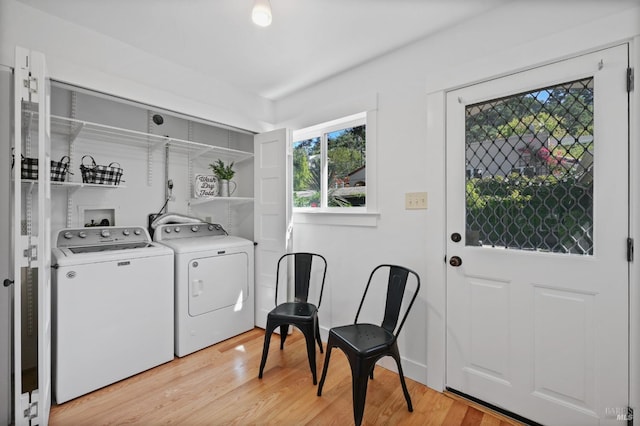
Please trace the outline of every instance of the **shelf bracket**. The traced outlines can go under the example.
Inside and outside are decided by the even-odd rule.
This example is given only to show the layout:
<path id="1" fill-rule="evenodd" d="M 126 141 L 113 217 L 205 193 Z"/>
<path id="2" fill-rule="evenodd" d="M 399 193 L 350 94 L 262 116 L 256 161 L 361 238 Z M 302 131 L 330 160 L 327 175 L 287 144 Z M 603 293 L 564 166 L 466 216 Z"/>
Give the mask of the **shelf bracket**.
<path id="1" fill-rule="evenodd" d="M 207 153 L 213 150 L 213 147 L 209 148 L 206 148 L 195 153 L 194 152 L 193 159 L 195 159 L 206 154 Z"/>
<path id="2" fill-rule="evenodd" d="M 191 154 L 189 151 L 187 159 L 188 174 L 187 187 L 187 194 L 194 194 L 194 182 L 193 159 Z M 189 201 L 187 204 L 187 214 L 192 215 L 192 205 Z"/>
<path id="3" fill-rule="evenodd" d="M 153 176 L 153 144 L 148 142 L 147 147 L 147 186 L 152 186 Z"/>
<path id="4" fill-rule="evenodd" d="M 68 152 L 70 160 L 69 163 L 69 167 L 72 168 L 76 165 L 75 141 L 84 127 L 85 122 L 69 121 Z M 73 218 L 73 205 L 74 207 L 73 197 L 74 189 L 68 187 L 67 194 L 67 201 L 66 224 L 67 227 L 71 227 Z M 70 108 L 70 116 L 72 120 L 75 120 L 77 116 L 77 91 L 71 91 Z"/>
<path id="5" fill-rule="evenodd" d="M 82 122 L 78 122 L 76 123 L 75 123 L 74 127 L 71 131 L 69 137 L 69 143 L 73 143 L 83 129 L 85 125 L 86 124 Z"/>

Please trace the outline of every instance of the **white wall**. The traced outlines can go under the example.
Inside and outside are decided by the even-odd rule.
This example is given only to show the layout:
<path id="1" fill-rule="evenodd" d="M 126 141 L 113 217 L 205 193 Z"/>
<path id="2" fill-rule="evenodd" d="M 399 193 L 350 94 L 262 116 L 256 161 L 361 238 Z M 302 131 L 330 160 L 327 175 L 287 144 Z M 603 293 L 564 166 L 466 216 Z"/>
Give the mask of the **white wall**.
<path id="1" fill-rule="evenodd" d="M 215 77 L 182 67 L 136 49 L 126 44 L 99 34 L 88 29 L 65 21 L 14 0 L 0 0 L 0 64 L 13 67 L 14 61 L 14 50 L 16 45 L 44 53 L 50 75 L 53 79 L 137 101 L 252 131 L 272 130 L 273 116 L 271 102 L 219 81 Z"/>
<path id="2" fill-rule="evenodd" d="M 441 390 L 444 382 L 444 333 L 445 257 L 444 128 L 444 90 L 491 78 L 630 39 L 640 32 L 640 1 L 517 1 L 495 10 L 293 95 L 276 103 L 277 127 L 299 128 L 358 111 L 353 100 L 377 92 L 378 118 L 378 203 L 380 215 L 376 228 L 299 224 L 294 227 L 294 249 L 320 252 L 328 258 L 327 300 L 319 317 L 324 329 L 352 321 L 369 272 L 377 263 L 396 262 L 416 270 L 425 284 L 406 327 L 400 346 L 406 375 Z M 404 192 L 428 191 L 428 210 L 404 210 Z M 323 105 L 314 110 L 308 105 Z"/>

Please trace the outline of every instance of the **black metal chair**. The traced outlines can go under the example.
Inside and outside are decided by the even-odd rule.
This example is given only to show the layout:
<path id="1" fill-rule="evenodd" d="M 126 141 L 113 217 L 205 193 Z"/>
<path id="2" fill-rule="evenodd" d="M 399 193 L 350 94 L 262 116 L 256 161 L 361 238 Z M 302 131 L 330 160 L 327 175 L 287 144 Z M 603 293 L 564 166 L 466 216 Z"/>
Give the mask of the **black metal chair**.
<path id="1" fill-rule="evenodd" d="M 316 395 L 321 395 L 329 364 L 332 348 L 336 347 L 342 350 L 348 358 L 352 373 L 352 389 L 354 418 L 356 426 L 361 424 L 363 416 L 368 382 L 369 378 L 373 380 L 373 371 L 376 363 L 381 357 L 392 356 L 396 362 L 404 395 L 407 402 L 409 412 L 413 411 L 411 400 L 406 385 L 397 344 L 397 338 L 403 326 L 420 289 L 420 277 L 413 271 L 401 266 L 384 264 L 377 266 L 371 273 L 353 324 L 330 329 L 327 344 L 327 349 L 321 378 Z M 366 323 L 358 323 L 358 319 L 374 276 L 382 274 L 388 269 L 386 301 L 382 326 Z M 415 276 L 415 291 L 408 304 L 402 319 L 398 325 L 402 305 L 410 275 Z M 380 281 L 376 277 L 376 283 Z"/>
<path id="2" fill-rule="evenodd" d="M 275 295 L 276 307 L 268 313 L 262 357 L 258 377 L 262 378 L 268 354 L 271 336 L 276 327 L 280 327 L 280 350 L 284 348 L 290 324 L 296 327 L 305 335 L 309 363 L 313 377 L 313 384 L 317 384 L 315 342 L 316 340 L 322 354 L 323 350 L 319 329 L 318 312 L 321 302 L 327 267 L 326 259 L 322 255 L 304 252 L 285 254 L 279 259 L 277 269 Z M 294 280 L 294 299 L 278 305 L 278 290 L 282 268 L 287 268 L 287 277 L 292 276 Z M 320 290 L 317 305 L 308 302 L 313 267 L 314 263 L 318 264 L 317 269 L 319 277 L 321 271 Z M 290 262 L 282 262 L 293 258 L 293 269 L 290 273 Z"/>

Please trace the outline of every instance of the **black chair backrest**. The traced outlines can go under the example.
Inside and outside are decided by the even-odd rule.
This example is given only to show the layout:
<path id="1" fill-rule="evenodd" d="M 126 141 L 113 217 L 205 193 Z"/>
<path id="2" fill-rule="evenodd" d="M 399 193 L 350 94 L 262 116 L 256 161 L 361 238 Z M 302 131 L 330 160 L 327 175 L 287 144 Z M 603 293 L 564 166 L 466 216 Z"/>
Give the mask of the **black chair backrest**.
<path id="1" fill-rule="evenodd" d="M 381 326 L 388 331 L 397 337 L 403 326 L 420 289 L 420 278 L 417 273 L 410 269 L 396 265 L 384 264 L 376 267 L 371 273 L 368 281 L 356 315 L 354 323 L 358 323 L 358 319 L 369 289 L 370 285 L 377 271 L 383 268 L 388 268 L 389 272 L 387 283 L 387 290 L 384 317 Z M 409 276 L 410 274 L 414 276 L 416 280 L 416 287 L 412 297 L 405 311 L 399 326 L 396 328 L 400 314 Z"/>
<path id="2" fill-rule="evenodd" d="M 326 259 L 320 254 L 305 252 L 295 252 L 282 255 L 278 262 L 276 278 L 275 300 L 276 306 L 278 303 L 278 291 L 281 266 L 283 260 L 293 256 L 294 260 L 294 302 L 308 302 L 310 284 L 314 258 L 319 261 L 322 260 L 322 278 L 320 288 L 320 292 L 317 305 L 317 309 L 320 307 L 326 274 L 327 266 Z"/>

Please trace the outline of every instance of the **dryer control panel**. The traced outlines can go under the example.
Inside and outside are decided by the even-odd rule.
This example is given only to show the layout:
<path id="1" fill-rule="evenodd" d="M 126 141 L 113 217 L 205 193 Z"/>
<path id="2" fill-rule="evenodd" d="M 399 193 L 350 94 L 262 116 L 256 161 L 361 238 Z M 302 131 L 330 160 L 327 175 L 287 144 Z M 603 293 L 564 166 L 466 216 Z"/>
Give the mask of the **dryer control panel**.
<path id="1" fill-rule="evenodd" d="M 204 222 L 200 223 L 167 224 L 159 225 L 154 232 L 154 241 L 163 241 L 187 238 L 207 237 L 216 236 L 226 236 L 228 234 L 220 224 L 216 224 Z"/>

